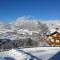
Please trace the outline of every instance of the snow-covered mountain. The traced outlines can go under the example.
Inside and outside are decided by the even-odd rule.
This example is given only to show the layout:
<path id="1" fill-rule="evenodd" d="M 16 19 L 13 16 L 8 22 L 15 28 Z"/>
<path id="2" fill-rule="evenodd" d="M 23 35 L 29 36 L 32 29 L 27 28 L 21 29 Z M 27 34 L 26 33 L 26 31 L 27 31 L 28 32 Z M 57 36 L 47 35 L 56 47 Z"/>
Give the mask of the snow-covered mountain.
<path id="1" fill-rule="evenodd" d="M 33 20 L 35 21 L 30 21 L 26 19 L 25 21 L 23 18 L 20 18 L 20 19 L 15 22 L 14 22 L 10 24 L 11 23 L 7 24 L 1 23 L 0 26 L 0 38 L 13 38 L 14 39 L 18 37 L 19 39 L 20 35 L 26 35 L 24 36 L 28 35 L 32 35 L 34 33 L 39 33 L 39 30 L 37 21 Z"/>
<path id="2" fill-rule="evenodd" d="M 50 20 L 52 21 L 47 21 L 46 24 L 48 27 L 51 33 L 57 30 L 55 29 L 58 28 L 58 32 L 60 32 L 60 21 L 58 20 Z"/>
<path id="3" fill-rule="evenodd" d="M 36 20 L 36 19 L 33 19 L 31 20 L 25 17 L 21 17 L 16 20 L 15 22 L 9 23 L 7 25 L 6 23 L 0 23 L 0 38 L 8 38 L 12 40 L 14 39 L 16 39 L 21 37 L 22 38 L 21 36 L 24 36 L 24 38 L 27 37 L 27 34 L 29 37 L 30 35 L 34 35 L 34 32 L 35 34 L 38 34 L 41 29 L 41 28 L 39 28 L 38 24 L 40 22 L 47 25 L 47 27 L 49 29 L 49 32 L 48 33 L 51 33 L 54 32 L 56 30 L 55 28 L 58 28 L 59 30 L 58 31 L 60 32 L 60 21 L 59 20 L 49 20 L 49 21 Z M 44 30 L 43 28 L 45 27 L 42 27 L 42 29 Z M 41 27 L 41 26 L 40 27 Z"/>
<path id="4" fill-rule="evenodd" d="M 6 24 L 5 22 L 5 24 L 1 22 L 0 25 L 0 29 L 16 29 L 14 28 L 19 29 L 26 29 L 33 30 L 31 29 L 36 30 L 40 29 L 36 27 L 38 27 L 38 22 L 37 24 L 38 21 L 43 22 L 49 25 L 53 25 L 57 27 L 58 26 L 60 25 L 60 21 L 58 20 L 47 20 L 49 21 L 45 20 L 46 21 L 42 20 L 32 19 L 30 19 L 26 17 L 20 17 L 14 22 Z"/>
<path id="5" fill-rule="evenodd" d="M 40 30 L 43 30 L 44 31 L 44 27 L 41 27 L 41 22 L 42 24 L 46 24 L 47 25 L 47 27 L 49 29 L 48 33 L 51 33 L 54 32 L 56 29 L 55 28 L 58 28 L 59 29 L 58 31 L 60 32 L 60 21 L 59 20 L 49 20 L 49 21 L 42 21 L 42 20 L 31 19 L 31 20 L 25 17 L 21 17 L 17 19 L 15 22 L 9 23 L 7 25 L 6 23 L 0 23 L 0 38 L 9 38 L 9 39 L 14 40 L 15 39 L 16 40 L 18 37 L 19 39 L 21 38 L 24 37 L 24 38 L 28 36 L 31 36 L 32 35 L 32 36 L 35 36 L 36 34 L 39 34 Z M 38 25 L 38 22 L 40 25 Z M 39 22 L 40 22 L 40 23 Z M 41 28 L 40 27 L 41 27 Z"/>

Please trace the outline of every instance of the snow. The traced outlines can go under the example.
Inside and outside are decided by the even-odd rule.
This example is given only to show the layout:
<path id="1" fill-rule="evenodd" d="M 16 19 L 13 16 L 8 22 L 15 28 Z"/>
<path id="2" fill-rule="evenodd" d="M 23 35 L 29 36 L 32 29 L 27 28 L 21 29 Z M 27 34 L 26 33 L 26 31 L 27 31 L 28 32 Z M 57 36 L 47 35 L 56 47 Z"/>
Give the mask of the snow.
<path id="1" fill-rule="evenodd" d="M 60 51 L 60 47 L 37 47 L 35 48 L 22 48 L 16 49 L 12 49 L 8 51 L 0 52 L 0 57 L 11 57 L 15 59 L 16 60 L 28 60 L 30 59 L 35 60 L 39 60 L 37 59 L 41 60 L 40 59 L 44 60 L 48 60 L 49 59 L 53 56 Z"/>
<path id="2" fill-rule="evenodd" d="M 18 37 L 18 38 L 21 37 L 21 38 L 26 38 L 26 37 L 22 37 L 20 36 L 21 34 L 25 36 L 28 35 L 31 36 L 33 33 L 37 33 L 38 35 L 39 31 L 40 31 L 39 27 L 38 27 L 38 21 L 33 19 L 33 20 L 30 21 L 28 18 L 25 17 L 19 17 L 15 22 L 9 23 L 8 24 L 2 23 L 0 22 L 0 38 L 7 38 L 8 39 L 8 38 L 12 40 L 18 40 L 16 39 Z M 55 28 L 59 28 L 59 31 L 58 32 L 60 32 L 60 21 L 57 20 L 40 21 L 42 23 L 46 24 L 49 29 L 50 33 L 53 33 L 55 31 Z M 49 32 L 48 33 L 49 33 Z M 15 33 L 15 34 L 14 34 Z M 15 36 L 14 36 L 15 35 Z"/>
<path id="3" fill-rule="evenodd" d="M 14 59 L 17 60 L 24 60 L 23 56 L 24 57 L 21 53 L 18 53 L 20 52 L 13 49 L 8 52 L 9 56 L 16 58 Z"/>
<path id="4" fill-rule="evenodd" d="M 11 26 L 9 25 L 6 25 L 2 23 L 0 23 L 0 38 L 4 39 L 2 38 L 8 38 L 12 40 L 17 40 L 17 38 L 22 39 L 22 38 L 25 39 L 26 37 L 26 35 L 33 35 L 33 33 L 37 33 L 38 35 L 39 31 L 38 24 L 37 25 L 37 20 L 31 21 L 29 21 L 29 20 L 22 17 L 23 18 L 19 18 L 17 22 L 16 20 L 16 22 L 11 24 Z M 32 58 L 37 59 L 38 59 L 38 58 L 43 60 L 47 60 L 56 54 L 60 49 L 60 47 L 38 47 L 34 48 L 24 48 L 16 49 L 12 49 L 8 51 L 0 52 L 0 57 L 2 57 L 1 59 L 3 59 L 3 57 L 8 57 L 12 57 L 16 60 L 23 60 L 27 59 L 27 60 Z M 55 28 L 59 28 L 59 33 L 60 31 L 60 21 L 48 21 L 50 22 L 47 21 L 43 22 L 47 25 L 51 33 L 55 31 Z M 14 32 L 16 32 L 16 34 L 11 34 Z M 24 35 L 21 37 L 20 34 Z M 9 29 L 9 26 L 10 26 L 11 29 Z M 22 27 L 21 28 L 21 26 L 22 26 Z M 30 29 L 30 30 L 29 31 L 29 29 Z M 10 33 L 7 33 L 8 32 Z M 34 37 L 33 36 L 33 38 L 34 38 Z M 36 39 L 36 38 L 35 37 L 35 39 Z"/>
<path id="5" fill-rule="evenodd" d="M 19 52 L 19 51 L 14 50 L 16 49 L 11 49 L 10 51 L 2 52 L 0 52 L 0 57 L 2 58 L 7 57 L 11 57 L 15 59 L 13 60 L 24 60 L 23 56 L 24 57 L 25 56 L 20 53 Z"/>
<path id="6" fill-rule="evenodd" d="M 30 49 L 32 48 L 23 49 L 23 51 L 31 54 L 34 56 L 35 56 L 43 60 L 47 60 L 55 54 L 60 50 L 60 47 L 39 47 L 41 48 L 36 47 L 38 48 L 34 48 Z"/>
<path id="7" fill-rule="evenodd" d="M 60 32 L 60 25 L 60 21 L 56 20 L 50 20 L 52 21 L 48 21 L 44 22 L 48 27 L 51 33 L 53 33 L 53 32 L 57 30 L 54 28 L 58 28 L 59 29 L 58 32 Z"/>

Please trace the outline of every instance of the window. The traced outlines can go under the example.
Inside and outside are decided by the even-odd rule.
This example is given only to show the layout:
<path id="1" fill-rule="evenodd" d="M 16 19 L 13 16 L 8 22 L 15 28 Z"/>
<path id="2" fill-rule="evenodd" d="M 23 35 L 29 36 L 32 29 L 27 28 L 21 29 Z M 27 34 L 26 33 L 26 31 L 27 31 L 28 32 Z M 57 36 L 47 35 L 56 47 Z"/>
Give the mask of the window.
<path id="1" fill-rule="evenodd" d="M 49 39 L 52 39 L 52 37 L 49 37 Z"/>
<path id="2" fill-rule="evenodd" d="M 57 43 L 59 43 L 59 40 L 56 40 Z"/>
<path id="3" fill-rule="evenodd" d="M 51 42 L 54 42 L 54 39 L 51 39 Z"/>

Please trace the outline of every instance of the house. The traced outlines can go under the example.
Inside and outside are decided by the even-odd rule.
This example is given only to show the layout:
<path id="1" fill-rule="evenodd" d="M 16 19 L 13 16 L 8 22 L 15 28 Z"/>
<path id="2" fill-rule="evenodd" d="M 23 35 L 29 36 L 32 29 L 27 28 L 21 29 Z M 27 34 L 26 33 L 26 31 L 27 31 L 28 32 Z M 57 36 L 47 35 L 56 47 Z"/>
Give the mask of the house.
<path id="1" fill-rule="evenodd" d="M 47 43 L 51 46 L 60 46 L 60 33 L 56 31 L 51 34 L 49 35 L 45 35 L 47 36 Z"/>

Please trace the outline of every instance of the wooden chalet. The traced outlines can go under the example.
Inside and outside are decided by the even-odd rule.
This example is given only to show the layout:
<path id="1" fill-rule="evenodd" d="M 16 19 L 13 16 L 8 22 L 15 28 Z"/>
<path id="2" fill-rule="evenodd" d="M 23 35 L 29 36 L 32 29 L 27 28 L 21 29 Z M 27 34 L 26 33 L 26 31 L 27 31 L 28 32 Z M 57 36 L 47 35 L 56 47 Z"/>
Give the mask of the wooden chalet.
<path id="1" fill-rule="evenodd" d="M 47 43 L 51 46 L 60 46 L 60 33 L 56 31 L 52 33 L 53 34 L 47 35 Z"/>

